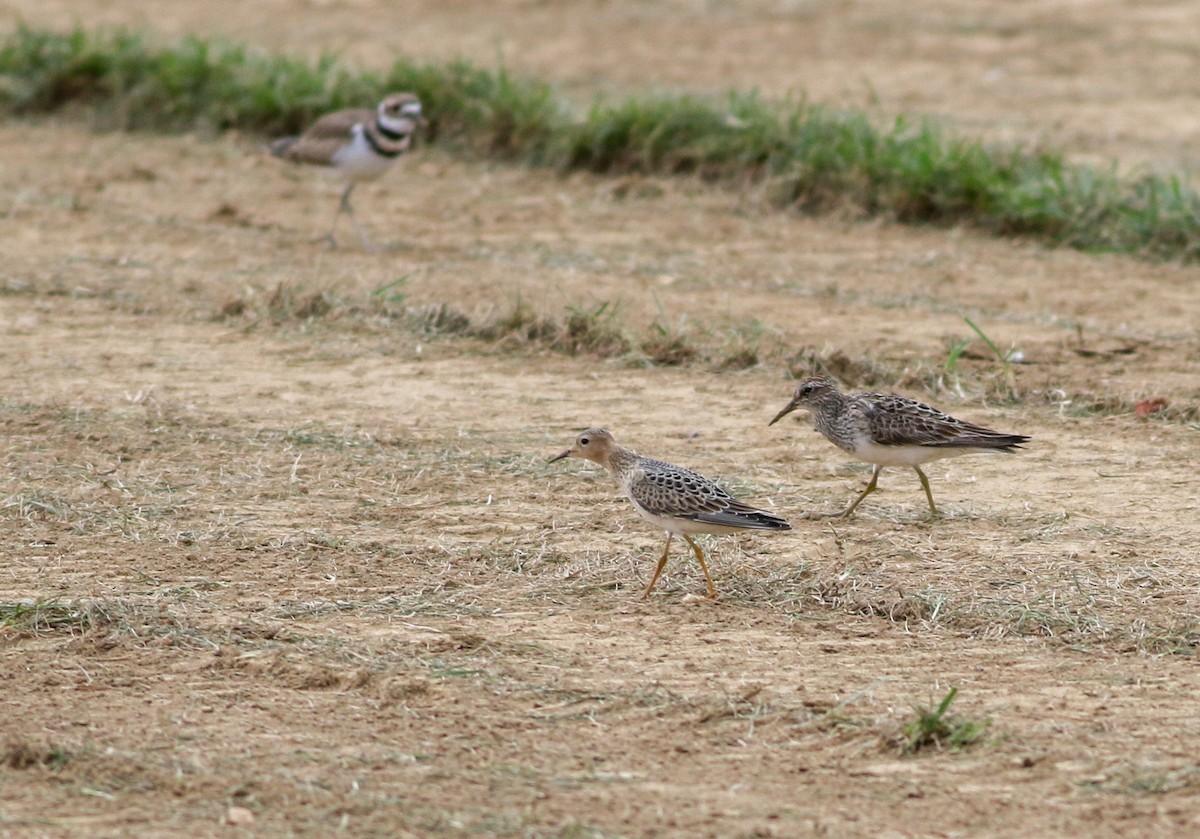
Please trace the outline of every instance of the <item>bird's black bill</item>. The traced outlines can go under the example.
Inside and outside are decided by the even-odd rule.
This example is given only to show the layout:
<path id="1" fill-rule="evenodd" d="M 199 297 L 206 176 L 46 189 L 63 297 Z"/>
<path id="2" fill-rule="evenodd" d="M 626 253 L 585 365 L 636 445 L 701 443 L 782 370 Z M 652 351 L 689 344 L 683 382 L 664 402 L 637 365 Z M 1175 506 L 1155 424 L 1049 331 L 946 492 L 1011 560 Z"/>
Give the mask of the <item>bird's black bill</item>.
<path id="1" fill-rule="evenodd" d="M 785 416 L 793 411 L 797 407 L 795 402 L 791 402 L 778 414 L 768 423 L 769 426 L 774 424 Z"/>
<path id="2" fill-rule="evenodd" d="M 571 454 L 569 449 L 550 459 L 547 463 L 553 463 L 565 458 L 566 458 Z"/>

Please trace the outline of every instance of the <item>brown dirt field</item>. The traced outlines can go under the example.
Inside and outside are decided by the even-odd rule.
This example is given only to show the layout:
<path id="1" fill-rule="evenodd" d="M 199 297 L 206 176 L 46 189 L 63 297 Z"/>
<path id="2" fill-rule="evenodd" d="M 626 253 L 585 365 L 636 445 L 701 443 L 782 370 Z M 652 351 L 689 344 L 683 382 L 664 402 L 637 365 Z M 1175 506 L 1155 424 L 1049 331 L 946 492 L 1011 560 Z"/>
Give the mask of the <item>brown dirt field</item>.
<path id="1" fill-rule="evenodd" d="M 761 196 L 680 179 L 604 179 L 494 166 L 425 149 L 355 199 L 363 223 L 390 247 L 381 254 L 313 245 L 336 205 L 335 188 L 256 153 L 260 138 L 92 134 L 77 123 L 47 120 L 0 124 L 0 321 L 2 478 L 0 592 L 0 835 L 745 836 L 1180 836 L 1200 831 L 1199 519 L 1195 484 L 1200 347 L 1196 268 L 1053 250 L 961 232 L 799 217 L 771 210 Z M 609 3 L 597 4 L 345 4 L 15 3 L 30 24 L 151 22 L 164 32 L 254 32 L 268 48 L 340 47 L 370 63 L 399 43 L 420 57 L 493 56 L 499 39 L 510 65 L 559 78 L 568 89 L 758 86 L 851 102 L 869 85 L 886 109 L 945 114 L 992 137 L 1045 136 L 1081 155 L 1120 155 L 1186 170 L 1195 152 L 1196 12 L 1191 5 L 916 3 L 905 16 L 854 3 Z M 928 468 L 944 518 L 929 522 L 915 475 L 891 469 L 851 521 L 804 519 L 847 503 L 868 475 L 800 421 L 765 425 L 789 397 L 791 357 L 834 359 L 849 378 L 878 379 L 974 420 L 1035 438 L 1022 455 L 949 460 Z M 681 545 L 653 597 L 637 599 L 663 538 L 635 517 L 608 477 L 578 462 L 545 464 L 582 427 L 600 422 L 637 450 L 697 468 L 793 520 L 794 533 L 708 540 L 721 599 L 711 603 Z M 757 347 L 764 362 L 732 373 L 708 361 L 670 368 L 412 328 L 412 312 L 448 301 L 477 324 L 500 320 L 521 299 L 543 318 L 620 302 L 617 323 L 636 336 L 657 322 L 718 354 Z M 899 754 L 902 727 L 957 685 L 954 714 L 991 725 L 975 747 Z M 977 340 L 960 364 L 961 389 L 943 366 L 953 342 L 971 336 L 964 315 L 1026 358 L 1013 368 L 1019 400 L 997 399 L 1003 377 Z M 1135 403 L 1164 397 L 1168 410 L 1139 419 Z M 1010 67 L 1012 88 L 984 78 L 992 66 Z M 768 34 L 798 48 L 754 51 Z M 268 33 L 286 11 L 296 25 Z"/>

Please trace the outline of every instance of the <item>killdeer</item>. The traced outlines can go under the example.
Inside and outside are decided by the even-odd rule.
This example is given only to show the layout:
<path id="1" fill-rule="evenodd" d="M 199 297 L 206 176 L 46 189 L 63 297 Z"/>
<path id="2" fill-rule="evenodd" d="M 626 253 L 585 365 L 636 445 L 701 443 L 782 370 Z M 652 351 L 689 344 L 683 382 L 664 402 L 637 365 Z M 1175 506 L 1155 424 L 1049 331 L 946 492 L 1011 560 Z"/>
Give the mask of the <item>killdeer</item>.
<path id="1" fill-rule="evenodd" d="M 551 463 L 569 457 L 578 457 L 590 460 L 604 467 L 613 475 L 642 518 L 667 532 L 666 544 L 653 575 L 642 596 L 648 597 L 664 569 L 673 535 L 679 534 L 691 547 L 704 575 L 710 600 L 717 598 L 717 591 L 709 573 L 702 550 L 690 534 L 728 534 L 744 529 L 778 531 L 792 530 L 790 525 L 780 517 L 738 501 L 712 481 L 688 469 L 645 457 L 618 445 L 610 433 L 602 428 L 592 428 L 578 435 L 570 448 L 551 459 Z"/>
<path id="2" fill-rule="evenodd" d="M 871 392 L 843 393 L 831 378 L 816 375 L 799 382 L 791 402 L 768 424 L 773 424 L 797 408 L 807 409 L 811 414 L 816 429 L 837 446 L 857 458 L 875 466 L 866 489 L 839 515 L 850 516 L 864 498 L 876 489 L 878 475 L 884 466 L 908 466 L 916 471 L 926 495 L 931 514 L 938 515 L 927 477 L 920 464 L 948 457 L 983 451 L 1013 452 L 1030 439 L 1026 435 L 1004 434 L 958 419 L 919 401 L 899 395 Z"/>
<path id="3" fill-rule="evenodd" d="M 394 93 L 385 97 L 374 111 L 367 109 L 347 109 L 324 115 L 299 136 L 282 138 L 270 143 L 269 150 L 276 156 L 295 163 L 324 167 L 346 182 L 332 227 L 326 238 L 334 248 L 337 244 L 334 234 L 342 211 L 348 215 L 364 245 L 369 248 L 375 247 L 357 222 L 349 199 L 357 183 L 376 179 L 389 169 L 399 156 L 411 149 L 415 129 L 425 124 L 419 99 L 411 93 Z"/>

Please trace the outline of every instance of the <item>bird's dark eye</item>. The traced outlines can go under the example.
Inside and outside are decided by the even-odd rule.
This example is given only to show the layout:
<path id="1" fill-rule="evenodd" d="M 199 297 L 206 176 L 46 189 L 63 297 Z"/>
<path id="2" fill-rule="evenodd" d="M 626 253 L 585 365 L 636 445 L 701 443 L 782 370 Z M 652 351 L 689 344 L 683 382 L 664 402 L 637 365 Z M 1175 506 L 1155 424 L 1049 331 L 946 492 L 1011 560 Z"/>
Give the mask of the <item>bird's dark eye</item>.
<path id="1" fill-rule="evenodd" d="M 812 393 L 815 389 L 815 385 L 811 383 L 807 383 L 801 387 L 801 395 L 808 395 Z"/>
<path id="2" fill-rule="evenodd" d="M 580 445 L 585 446 L 589 444 L 590 443 L 590 439 L 586 437 L 581 437 L 579 443 L 580 441 Z"/>

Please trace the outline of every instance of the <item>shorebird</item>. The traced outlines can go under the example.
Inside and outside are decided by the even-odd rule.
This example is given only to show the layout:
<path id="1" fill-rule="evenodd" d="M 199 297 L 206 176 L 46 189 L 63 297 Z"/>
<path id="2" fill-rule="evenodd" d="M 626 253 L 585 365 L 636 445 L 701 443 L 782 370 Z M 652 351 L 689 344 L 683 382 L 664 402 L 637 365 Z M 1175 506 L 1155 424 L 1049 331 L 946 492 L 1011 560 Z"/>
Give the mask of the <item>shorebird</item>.
<path id="1" fill-rule="evenodd" d="M 780 517 L 738 501 L 713 482 L 691 470 L 642 456 L 617 444 L 609 431 L 599 428 L 592 428 L 578 435 L 570 448 L 551 459 L 551 463 L 569 457 L 585 458 L 605 467 L 615 478 L 642 518 L 667 532 L 666 544 L 653 575 L 642 596 L 648 597 L 664 569 L 673 535 L 680 535 L 691 547 L 704 575 L 710 600 L 717 598 L 717 591 L 709 572 L 702 549 L 693 539 L 691 534 L 727 534 L 742 530 L 791 530 L 791 526 Z"/>
<path id="2" fill-rule="evenodd" d="M 816 429 L 841 449 L 874 466 L 869 484 L 840 516 L 850 516 L 866 496 L 875 490 L 879 474 L 884 466 L 909 466 L 916 471 L 926 495 L 932 516 L 938 515 L 927 477 L 921 468 L 922 464 L 943 458 L 983 451 L 1013 452 L 1031 438 L 1023 435 L 1005 434 L 957 419 L 920 401 L 898 395 L 872 392 L 843 393 L 831 378 L 816 375 L 800 381 L 791 401 L 768 425 L 773 424 L 797 408 L 805 408 L 810 412 Z"/>
<path id="3" fill-rule="evenodd" d="M 376 179 L 389 169 L 399 156 L 410 150 L 416 129 L 425 124 L 418 98 L 410 93 L 394 93 L 385 97 L 374 111 L 367 109 L 340 110 L 322 116 L 301 135 L 276 139 L 268 148 L 276 156 L 295 163 L 324 167 L 346 183 L 330 232 L 324 238 L 336 248 L 335 230 L 342 211 L 347 213 L 365 248 L 374 248 L 373 244 L 358 224 L 349 199 L 357 183 Z"/>

